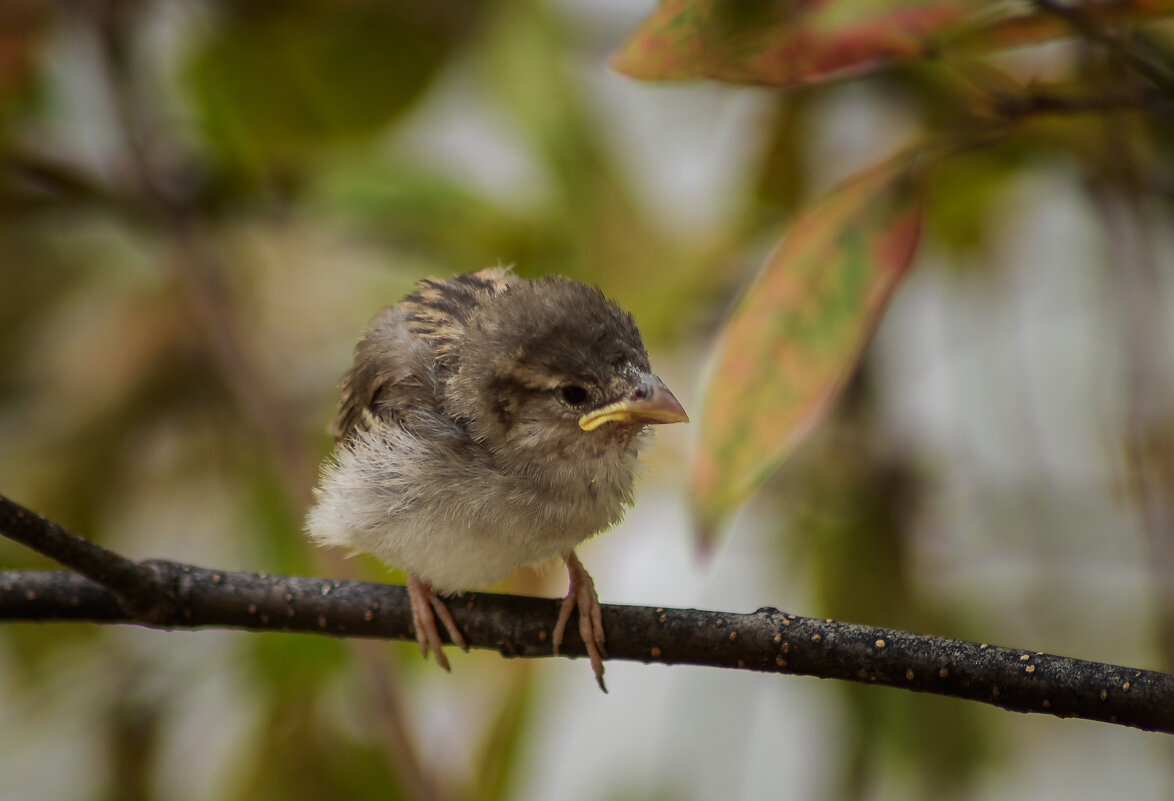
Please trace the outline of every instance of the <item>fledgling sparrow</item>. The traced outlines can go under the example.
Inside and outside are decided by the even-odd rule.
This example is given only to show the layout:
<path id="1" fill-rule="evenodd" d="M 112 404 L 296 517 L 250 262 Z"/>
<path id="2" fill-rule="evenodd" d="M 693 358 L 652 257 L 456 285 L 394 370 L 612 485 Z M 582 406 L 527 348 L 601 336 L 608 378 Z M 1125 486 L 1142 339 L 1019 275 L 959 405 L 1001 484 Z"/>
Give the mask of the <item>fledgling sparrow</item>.
<path id="1" fill-rule="evenodd" d="M 647 352 L 633 318 L 597 289 L 566 278 L 521 279 L 500 266 L 443 280 L 425 279 L 399 303 L 379 310 L 355 350 L 354 364 L 342 383 L 333 456 L 325 462 L 306 528 L 317 543 L 368 552 L 406 571 L 417 639 L 425 657 L 430 649 L 442 667 L 449 669 L 435 621 L 438 616 L 455 644 L 468 647 L 439 594 L 488 586 L 519 567 L 561 556 L 568 569 L 571 583 L 551 637 L 556 654 L 572 611 L 578 609 L 580 632 L 601 689 L 604 640 L 597 594 L 592 580 L 573 550 L 580 542 L 616 524 L 632 502 L 638 452 L 648 425 L 689 420 L 676 398 L 650 370 Z"/>

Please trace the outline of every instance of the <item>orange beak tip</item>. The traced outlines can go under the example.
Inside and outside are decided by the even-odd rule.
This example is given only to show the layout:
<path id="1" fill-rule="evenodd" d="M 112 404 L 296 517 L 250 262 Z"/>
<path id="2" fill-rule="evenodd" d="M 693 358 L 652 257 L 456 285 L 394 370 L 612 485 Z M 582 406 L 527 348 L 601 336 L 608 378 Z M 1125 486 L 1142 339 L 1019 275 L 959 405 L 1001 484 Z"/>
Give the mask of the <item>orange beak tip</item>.
<path id="1" fill-rule="evenodd" d="M 637 396 L 622 399 L 586 413 L 579 420 L 579 427 L 586 431 L 591 431 L 608 422 L 651 424 L 665 424 L 681 422 L 689 422 L 689 417 L 677 399 L 657 377 L 651 375 Z"/>

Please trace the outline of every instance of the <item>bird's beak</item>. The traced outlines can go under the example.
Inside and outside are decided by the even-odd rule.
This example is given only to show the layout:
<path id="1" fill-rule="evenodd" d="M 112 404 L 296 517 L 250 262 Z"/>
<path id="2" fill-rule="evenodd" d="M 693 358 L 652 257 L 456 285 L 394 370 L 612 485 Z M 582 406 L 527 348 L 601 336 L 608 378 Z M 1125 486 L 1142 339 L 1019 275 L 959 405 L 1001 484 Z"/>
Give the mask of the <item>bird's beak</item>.
<path id="1" fill-rule="evenodd" d="M 648 424 L 663 424 L 689 421 L 688 415 L 675 397 L 656 375 L 642 375 L 636 388 L 626 397 L 584 414 L 579 420 L 579 427 L 585 431 L 591 431 L 608 422 Z"/>

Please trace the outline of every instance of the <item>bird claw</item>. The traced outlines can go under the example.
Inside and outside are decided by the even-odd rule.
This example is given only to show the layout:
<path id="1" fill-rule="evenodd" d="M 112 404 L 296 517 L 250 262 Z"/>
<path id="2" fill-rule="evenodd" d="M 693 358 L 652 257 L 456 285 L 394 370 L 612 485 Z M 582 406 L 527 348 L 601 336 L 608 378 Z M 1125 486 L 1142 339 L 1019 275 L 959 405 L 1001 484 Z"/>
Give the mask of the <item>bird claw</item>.
<path id="1" fill-rule="evenodd" d="M 438 664 L 447 671 L 451 671 L 451 667 L 442 649 L 442 643 L 435 619 L 439 617 L 453 643 L 467 651 L 468 646 L 445 603 L 437 596 L 430 585 L 413 574 L 407 574 L 407 587 L 411 604 L 415 632 L 422 656 L 427 657 L 429 650 L 433 653 Z"/>
<path id="2" fill-rule="evenodd" d="M 603 659 L 606 655 L 600 605 L 593 580 L 574 552 L 563 558 L 568 567 L 570 585 L 567 596 L 563 599 L 555 626 L 552 633 L 553 653 L 558 654 L 572 611 L 579 610 L 579 631 L 598 685 L 603 692 L 607 692 L 603 677 L 604 671 Z"/>

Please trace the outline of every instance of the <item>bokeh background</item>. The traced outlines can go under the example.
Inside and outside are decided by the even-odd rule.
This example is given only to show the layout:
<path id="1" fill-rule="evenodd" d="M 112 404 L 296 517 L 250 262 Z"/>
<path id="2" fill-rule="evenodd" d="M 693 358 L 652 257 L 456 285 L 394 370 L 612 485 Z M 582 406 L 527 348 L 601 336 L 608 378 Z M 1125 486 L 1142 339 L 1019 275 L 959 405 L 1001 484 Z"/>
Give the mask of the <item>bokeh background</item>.
<path id="1" fill-rule="evenodd" d="M 598 284 L 637 316 L 661 375 L 690 410 L 699 406 L 711 347 L 730 306 L 796 214 L 835 183 L 915 141 L 967 127 L 998 72 L 1029 85 L 1128 88 L 1140 80 L 1099 49 L 1074 39 L 991 56 L 981 64 L 915 63 L 859 81 L 781 91 L 702 82 L 653 86 L 615 73 L 607 60 L 652 5 L 611 0 L 294 0 L 4 0 L 0 5 L 0 491 L 123 554 L 247 570 L 400 581 L 376 561 L 314 551 L 300 532 L 341 376 L 368 318 L 420 279 L 506 262 L 525 275 L 560 273 Z M 581 549 L 604 601 L 747 611 L 763 606 L 1156 669 L 1174 669 L 1174 240 L 1171 228 L 1171 108 L 1168 99 L 1122 111 L 1021 117 L 1003 143 L 954 158 L 936 175 L 923 248 L 837 409 L 740 513 L 708 561 L 698 559 L 685 493 L 694 431 L 677 425 L 658 432 L 637 506 L 620 527 Z M 0 627 L 0 799 L 660 799 L 775 798 L 820 799 L 1171 798 L 1174 756 L 1169 737 L 817 679 L 611 663 L 604 697 L 581 660 L 507 661 L 491 653 L 454 654 L 451 676 L 421 660 L 413 644 L 348 642 L 308 636 L 24 623 Z M 499 590 L 563 594 L 563 574 L 520 571 Z M 5 568 L 50 566 L 20 546 L 0 541 Z M 1166 58 L 1159 28 L 1147 57 Z"/>

